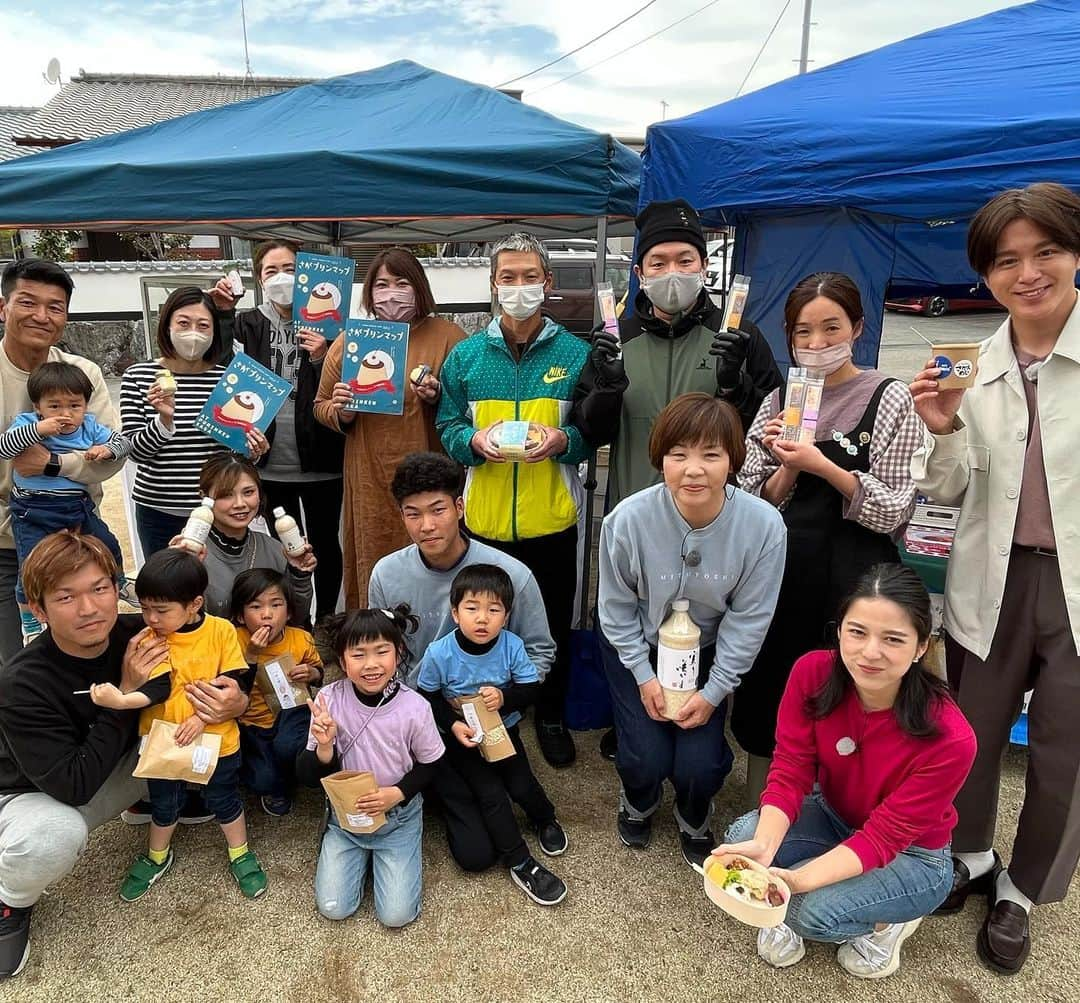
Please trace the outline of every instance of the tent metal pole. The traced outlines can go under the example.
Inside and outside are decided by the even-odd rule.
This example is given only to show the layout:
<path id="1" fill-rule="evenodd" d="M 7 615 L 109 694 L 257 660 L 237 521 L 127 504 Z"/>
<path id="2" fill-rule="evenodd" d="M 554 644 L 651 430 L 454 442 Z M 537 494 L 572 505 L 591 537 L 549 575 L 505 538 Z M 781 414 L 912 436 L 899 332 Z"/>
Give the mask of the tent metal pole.
<path id="1" fill-rule="evenodd" d="M 812 9 L 812 0 L 805 0 L 804 5 L 801 45 L 799 64 L 799 75 L 807 74 L 810 37 Z"/>
<path id="2" fill-rule="evenodd" d="M 590 454 L 587 465 L 585 488 L 586 498 L 583 559 L 581 578 L 579 616 L 578 621 L 579 629 L 587 629 L 590 598 L 590 586 L 592 555 L 592 527 L 597 483 L 596 474 L 596 452 Z M 606 272 L 606 262 L 607 220 L 606 216 L 601 216 L 597 218 L 596 243 L 596 252 L 594 270 L 594 290 L 596 282 L 603 281 Z M 602 321 L 598 299 L 594 299 L 594 324 Z"/>

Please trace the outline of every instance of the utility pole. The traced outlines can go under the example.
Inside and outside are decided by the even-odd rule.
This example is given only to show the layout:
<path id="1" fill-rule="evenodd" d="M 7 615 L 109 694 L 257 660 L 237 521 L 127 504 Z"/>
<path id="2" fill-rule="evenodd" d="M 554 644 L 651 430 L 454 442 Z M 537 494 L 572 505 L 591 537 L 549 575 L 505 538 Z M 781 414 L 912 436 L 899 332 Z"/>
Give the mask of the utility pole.
<path id="1" fill-rule="evenodd" d="M 662 120 L 666 120 L 666 112 L 670 104 L 665 100 L 661 100 L 662 112 Z"/>
<path id="2" fill-rule="evenodd" d="M 804 7 L 801 48 L 799 63 L 799 75 L 807 73 L 810 36 L 811 20 L 812 0 L 804 0 Z"/>
<path id="3" fill-rule="evenodd" d="M 244 0 L 240 4 L 241 8 L 242 26 L 244 47 L 245 67 L 245 83 L 252 82 L 253 77 L 249 54 L 245 7 Z"/>

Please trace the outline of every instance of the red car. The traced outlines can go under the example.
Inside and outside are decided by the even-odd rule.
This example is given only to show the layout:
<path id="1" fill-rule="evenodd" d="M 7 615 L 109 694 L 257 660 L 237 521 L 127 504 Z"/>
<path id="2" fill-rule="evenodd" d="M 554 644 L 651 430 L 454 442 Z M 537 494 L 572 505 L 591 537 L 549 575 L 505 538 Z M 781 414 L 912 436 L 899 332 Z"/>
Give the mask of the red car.
<path id="1" fill-rule="evenodd" d="M 983 285 L 974 287 L 960 286 L 943 286 L 932 290 L 891 287 L 887 291 L 885 309 L 921 314 L 932 317 L 939 317 L 951 312 L 966 310 L 994 310 L 999 311 L 1003 309 Z"/>

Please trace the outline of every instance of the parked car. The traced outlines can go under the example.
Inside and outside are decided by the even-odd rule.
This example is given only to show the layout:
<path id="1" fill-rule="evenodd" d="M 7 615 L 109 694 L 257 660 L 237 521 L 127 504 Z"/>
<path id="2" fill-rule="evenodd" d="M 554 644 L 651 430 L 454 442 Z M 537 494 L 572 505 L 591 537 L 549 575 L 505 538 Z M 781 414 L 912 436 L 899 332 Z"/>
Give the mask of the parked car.
<path id="1" fill-rule="evenodd" d="M 632 262 L 628 256 L 619 254 L 607 254 L 604 278 L 598 280 L 595 274 L 595 250 L 552 250 L 549 255 L 553 277 L 553 285 L 544 301 L 543 312 L 577 335 L 587 335 L 593 328 L 596 303 L 596 281 L 606 281 L 612 284 L 616 301 L 621 302 L 627 293 Z"/>
<path id="2" fill-rule="evenodd" d="M 932 317 L 939 317 L 951 312 L 966 310 L 1003 310 L 987 289 L 981 283 L 975 286 L 961 285 L 945 285 L 930 288 L 892 285 L 887 289 L 885 307 L 891 310 L 921 314 Z"/>

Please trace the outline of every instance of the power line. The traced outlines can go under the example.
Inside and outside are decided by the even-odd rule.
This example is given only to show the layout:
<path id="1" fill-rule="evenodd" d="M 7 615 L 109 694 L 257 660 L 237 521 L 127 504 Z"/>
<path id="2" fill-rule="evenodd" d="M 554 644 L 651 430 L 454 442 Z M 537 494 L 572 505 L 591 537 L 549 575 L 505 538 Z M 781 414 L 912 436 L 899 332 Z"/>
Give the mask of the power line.
<path id="1" fill-rule="evenodd" d="M 741 93 L 755 67 L 789 7 L 792 0 L 786 0 L 780 12 L 762 44 L 749 68 L 746 73 L 734 97 L 738 97 Z"/>
<path id="2" fill-rule="evenodd" d="M 498 88 L 502 88 L 536 74 L 576 54 L 612 32 L 655 4 L 658 0 L 650 0 L 641 7 L 617 23 L 583 44 L 559 57 L 529 72 L 497 85 Z"/>
<path id="3" fill-rule="evenodd" d="M 603 64 L 612 60 L 666 32 L 692 18 L 718 3 L 720 0 L 712 0 L 692 12 L 625 48 L 591 65 L 534 90 L 528 91 L 528 96 L 532 96 L 590 71 Z"/>

